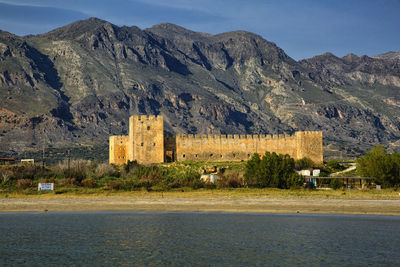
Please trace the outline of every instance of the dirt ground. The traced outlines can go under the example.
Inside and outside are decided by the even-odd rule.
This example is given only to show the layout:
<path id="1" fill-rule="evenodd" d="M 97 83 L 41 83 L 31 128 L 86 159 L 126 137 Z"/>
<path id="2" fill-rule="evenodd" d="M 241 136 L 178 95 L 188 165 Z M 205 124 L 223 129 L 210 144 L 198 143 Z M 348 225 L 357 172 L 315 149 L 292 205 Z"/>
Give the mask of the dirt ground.
<path id="1" fill-rule="evenodd" d="M 389 215 L 400 215 L 400 199 L 302 199 L 293 197 L 284 199 L 278 198 L 256 197 L 237 197 L 233 198 L 216 196 L 217 197 L 164 197 L 161 193 L 159 197 L 146 198 L 122 196 L 60 197 L 12 197 L 0 198 L 0 212 L 8 212 L 37 211 L 41 212 L 54 211 L 106 211 L 110 210 L 119 211 L 181 211 L 246 212 L 289 213 L 309 213 L 332 214 L 366 214 Z"/>

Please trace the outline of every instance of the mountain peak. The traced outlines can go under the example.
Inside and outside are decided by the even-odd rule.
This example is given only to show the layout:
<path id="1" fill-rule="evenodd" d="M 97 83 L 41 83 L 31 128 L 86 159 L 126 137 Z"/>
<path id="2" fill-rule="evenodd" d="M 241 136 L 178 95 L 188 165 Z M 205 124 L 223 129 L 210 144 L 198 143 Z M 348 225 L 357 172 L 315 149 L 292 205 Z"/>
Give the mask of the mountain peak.
<path id="1" fill-rule="evenodd" d="M 183 27 L 172 23 L 164 22 L 163 23 L 159 23 L 151 27 L 151 29 L 165 29 L 170 30 L 187 31 L 191 31 Z"/>
<path id="2" fill-rule="evenodd" d="M 154 25 L 150 28 L 146 29 L 146 30 L 164 38 L 169 39 L 173 38 L 173 39 L 178 36 L 183 37 L 185 37 L 185 39 L 202 40 L 203 40 L 208 37 L 210 37 L 213 35 L 206 33 L 198 32 L 189 30 L 183 27 L 170 23 L 162 23 Z"/>
<path id="3" fill-rule="evenodd" d="M 352 53 L 347 54 L 346 56 L 342 57 L 343 61 L 347 63 L 350 63 L 357 62 L 360 58 L 356 55 Z"/>
<path id="4" fill-rule="evenodd" d="M 374 56 L 373 57 L 373 58 L 382 59 L 396 59 L 400 60 L 400 51 L 394 52 L 395 51 L 391 51 L 383 54 L 381 54 Z"/>
<path id="5" fill-rule="evenodd" d="M 339 58 L 337 56 L 330 52 L 326 52 L 321 55 L 319 56 L 326 58 Z"/>
<path id="6" fill-rule="evenodd" d="M 94 17 L 90 17 L 90 18 L 83 20 L 79 20 L 77 21 L 62 27 L 56 29 L 42 35 L 49 37 L 59 39 L 69 39 L 74 38 L 79 35 L 94 31 L 95 30 L 100 27 L 102 27 L 107 24 L 112 25 L 111 23 L 101 19 Z"/>

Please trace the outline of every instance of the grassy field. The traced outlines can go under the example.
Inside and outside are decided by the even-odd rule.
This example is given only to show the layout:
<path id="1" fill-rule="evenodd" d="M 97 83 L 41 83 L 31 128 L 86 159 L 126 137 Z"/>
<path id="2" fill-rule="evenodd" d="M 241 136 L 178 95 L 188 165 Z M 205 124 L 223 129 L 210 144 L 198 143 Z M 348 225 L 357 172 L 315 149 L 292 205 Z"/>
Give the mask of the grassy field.
<path id="1" fill-rule="evenodd" d="M 123 197 L 148 199 L 169 198 L 196 198 L 200 199 L 215 198 L 228 199 L 255 198 L 286 199 L 313 199 L 317 200 L 332 199 L 377 200 L 395 200 L 400 199 L 400 191 L 392 189 L 372 190 L 316 190 L 294 189 L 287 189 L 265 188 L 261 189 L 253 188 L 237 188 L 215 189 L 199 189 L 195 190 L 190 188 L 185 188 L 177 190 L 163 191 L 147 191 L 145 190 L 129 191 L 107 190 L 99 188 L 94 188 L 70 187 L 68 188 L 62 188 L 47 192 L 39 192 L 33 189 L 29 189 L 9 192 L 5 190 L 0 189 L 0 198 L 30 198 L 34 199 L 58 198 L 80 198 L 113 197 Z"/>

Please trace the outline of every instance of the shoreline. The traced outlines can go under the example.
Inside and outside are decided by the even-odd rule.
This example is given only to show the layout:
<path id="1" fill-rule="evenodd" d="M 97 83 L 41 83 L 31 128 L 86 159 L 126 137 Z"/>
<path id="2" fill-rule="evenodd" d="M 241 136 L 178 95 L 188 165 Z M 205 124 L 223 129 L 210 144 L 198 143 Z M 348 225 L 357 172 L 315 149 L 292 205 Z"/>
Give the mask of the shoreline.
<path id="1" fill-rule="evenodd" d="M 21 197 L 8 197 L 0 198 L 0 213 L 11 212 L 78 211 L 82 212 L 87 211 L 125 211 L 184 212 L 219 212 L 242 213 L 280 213 L 291 214 L 295 213 L 318 214 L 342 214 L 377 215 L 400 215 L 400 199 L 342 199 L 334 198 L 330 199 L 316 198 L 311 199 L 291 197 L 286 198 L 266 197 L 247 197 L 208 196 L 198 197 L 189 196 L 187 197 L 167 196 L 159 195 L 148 197 L 142 197 L 139 195 L 130 196 L 125 195 L 107 196 L 70 196 L 45 195 Z"/>

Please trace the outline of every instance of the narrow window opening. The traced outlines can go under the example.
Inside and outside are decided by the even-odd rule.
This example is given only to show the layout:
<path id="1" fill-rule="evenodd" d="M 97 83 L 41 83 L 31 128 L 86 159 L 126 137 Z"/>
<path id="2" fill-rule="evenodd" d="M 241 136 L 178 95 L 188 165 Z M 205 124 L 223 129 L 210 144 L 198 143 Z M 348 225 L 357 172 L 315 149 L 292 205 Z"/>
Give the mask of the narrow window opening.
<path id="1" fill-rule="evenodd" d="M 182 157 L 185 158 L 185 154 L 183 154 Z"/>
<path id="2" fill-rule="evenodd" d="M 156 146 L 156 143 L 153 143 L 153 146 Z"/>
<path id="3" fill-rule="evenodd" d="M 141 143 L 141 146 L 144 146 L 144 143 Z"/>
<path id="4" fill-rule="evenodd" d="M 150 126 L 147 126 L 147 130 L 150 130 Z"/>

